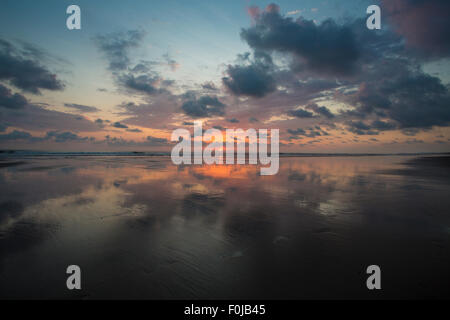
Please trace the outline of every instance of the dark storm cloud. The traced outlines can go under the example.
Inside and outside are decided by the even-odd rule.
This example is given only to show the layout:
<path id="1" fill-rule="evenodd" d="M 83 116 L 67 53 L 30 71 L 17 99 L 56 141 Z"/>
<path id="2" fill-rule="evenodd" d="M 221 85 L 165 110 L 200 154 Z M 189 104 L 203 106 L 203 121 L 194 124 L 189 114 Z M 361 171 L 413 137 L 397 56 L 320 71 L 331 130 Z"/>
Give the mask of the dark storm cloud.
<path id="1" fill-rule="evenodd" d="M 348 130 L 358 135 L 378 135 L 382 131 L 386 131 L 398 129 L 398 124 L 394 122 L 390 121 L 375 120 L 370 122 L 356 121 L 351 121 L 347 122 Z"/>
<path id="2" fill-rule="evenodd" d="M 65 107 L 86 113 L 88 113 L 97 112 L 101 110 L 96 107 L 83 105 L 77 104 L 71 104 L 68 103 L 64 104 Z"/>
<path id="3" fill-rule="evenodd" d="M 335 115 L 327 108 L 323 106 L 319 106 L 315 103 L 310 103 L 303 109 L 299 108 L 301 109 L 292 110 L 288 111 L 288 114 L 295 117 L 300 118 L 305 118 L 326 117 L 327 119 L 331 119 L 335 117 Z"/>
<path id="4" fill-rule="evenodd" d="M 8 127 L 6 124 L 4 124 L 0 123 L 0 132 L 5 132 Z"/>
<path id="5" fill-rule="evenodd" d="M 7 134 L 0 135 L 0 141 L 14 141 L 19 140 L 33 143 L 36 142 L 51 141 L 61 143 L 71 141 L 86 141 L 90 138 L 86 137 L 81 137 L 77 134 L 72 132 L 66 131 L 62 132 L 56 131 L 48 131 L 44 137 L 38 137 L 34 136 L 28 132 L 16 130 Z"/>
<path id="6" fill-rule="evenodd" d="M 130 63 L 130 60 L 128 55 L 130 49 L 138 47 L 143 38 L 145 34 L 143 31 L 137 30 L 130 30 L 126 32 L 120 32 L 112 33 L 105 35 L 99 35 L 94 38 L 95 43 L 105 56 L 108 60 L 109 64 L 109 69 L 112 71 L 122 71 L 127 69 Z"/>
<path id="7" fill-rule="evenodd" d="M 20 109 L 24 107 L 28 102 L 26 98 L 23 95 L 16 93 L 13 94 L 10 89 L 0 84 L 0 107 L 11 109 Z"/>
<path id="8" fill-rule="evenodd" d="M 263 12 L 255 11 L 253 12 L 254 25 L 241 31 L 241 37 L 247 42 L 249 46 L 255 50 L 270 52 L 274 51 L 291 54 L 303 60 L 307 67 L 310 69 L 321 72 L 341 74 L 347 74 L 353 71 L 354 66 L 360 55 L 356 39 L 350 26 L 344 25 L 339 25 L 330 19 L 326 20 L 319 25 L 317 25 L 312 21 L 304 19 L 301 17 L 296 20 L 289 17 L 282 16 L 277 5 L 271 4 Z"/>
<path id="9" fill-rule="evenodd" d="M 17 127 L 22 129 L 39 131 L 46 130 L 63 130 L 86 131 L 100 131 L 99 125 L 81 116 L 47 109 L 38 105 L 28 103 L 23 108 L 17 109 L 2 109 L 2 120 L 9 124 L 10 127 Z"/>
<path id="10" fill-rule="evenodd" d="M 233 118 L 225 120 L 230 123 L 239 123 L 240 121 L 239 120 L 235 118 Z"/>
<path id="11" fill-rule="evenodd" d="M 310 138 L 314 138 L 318 136 L 327 135 L 329 134 L 323 131 L 319 128 L 311 128 L 307 131 L 301 128 L 299 128 L 294 130 L 293 129 L 289 129 L 286 131 L 294 137 L 290 137 L 294 139 L 295 139 L 299 137 L 300 136 L 302 136 Z"/>
<path id="12" fill-rule="evenodd" d="M 423 64 L 430 56 L 448 57 L 447 49 L 450 37 L 442 36 L 450 30 L 446 25 L 450 20 L 440 21 L 441 13 L 435 15 L 436 19 L 418 17 L 420 22 L 417 26 L 426 28 L 426 24 L 432 24 L 437 33 L 435 39 L 429 34 L 428 43 L 422 41 L 415 47 L 408 45 L 410 34 L 387 27 L 379 31 L 367 30 L 364 19 L 347 19 L 343 25 L 329 19 L 317 25 L 302 18 L 296 20 L 281 15 L 277 5 L 270 5 L 264 11 L 254 8 L 250 11 L 253 21 L 252 26 L 242 30 L 241 35 L 253 50 L 253 59 L 250 53 L 239 56 L 238 62 L 227 67 L 224 85 L 232 95 L 262 98 L 257 101 L 247 100 L 253 111 L 276 109 L 293 117 L 326 121 L 328 126 L 340 126 L 357 135 L 377 135 L 385 131 L 400 130 L 406 134 L 412 134 L 438 126 L 444 127 L 450 125 L 450 98 L 449 87 L 438 78 L 424 72 Z M 415 1 L 404 0 L 406 7 L 418 5 L 444 9 L 442 1 Z M 334 113 L 317 101 L 329 101 L 344 102 L 347 110 Z M 303 132 L 290 132 L 293 137 L 327 135 L 323 130 L 310 130 Z M 271 59 L 271 54 L 281 59 L 273 60 L 284 65 L 277 66 Z M 418 48 L 430 54 L 420 54 Z M 304 106 L 292 111 L 293 106 Z"/>
<path id="13" fill-rule="evenodd" d="M 32 138 L 32 136 L 30 133 L 22 131 L 16 130 L 13 131 L 7 134 L 4 134 L 0 135 L 0 141 L 4 141 L 23 140 L 28 140 Z"/>
<path id="14" fill-rule="evenodd" d="M 192 99 L 184 102 L 181 107 L 185 114 L 191 117 L 197 118 L 204 117 L 210 117 L 214 116 L 219 115 L 219 116 L 224 114 L 225 105 L 215 96 L 204 95 L 197 99 Z"/>
<path id="15" fill-rule="evenodd" d="M 292 135 L 305 135 L 306 133 L 306 131 L 304 129 L 300 128 L 296 129 L 290 129 L 286 130 Z"/>
<path id="16" fill-rule="evenodd" d="M 314 111 L 317 114 L 321 116 L 323 116 L 329 119 L 331 119 L 335 117 L 335 116 L 327 107 L 321 106 L 316 105 L 318 104 L 312 103 L 308 105 L 307 104 L 306 109 Z"/>
<path id="17" fill-rule="evenodd" d="M 360 135 L 375 135 L 387 130 L 401 130 L 405 132 L 427 130 L 435 126 L 448 126 L 450 122 L 450 95 L 447 86 L 438 78 L 425 73 L 421 66 L 427 57 L 418 53 L 417 48 L 406 45 L 403 36 L 409 41 L 414 32 L 413 21 L 419 21 L 416 27 L 425 27 L 431 24 L 430 28 L 436 32 L 436 38 L 430 34 L 419 43 L 433 55 L 439 51 L 439 58 L 448 55 L 447 49 L 450 37 L 444 36 L 450 29 L 446 26 L 450 20 L 440 18 L 449 10 L 444 10 L 449 4 L 439 1 L 403 0 L 405 1 L 392 1 L 392 7 L 402 3 L 402 8 L 409 12 L 404 22 L 410 26 L 410 32 L 393 32 L 391 28 L 384 28 L 380 31 L 374 32 L 366 28 L 364 19 L 347 19 L 344 24 L 339 24 L 329 19 L 318 25 L 301 17 L 295 20 L 281 15 L 277 5 L 270 5 L 264 11 L 254 7 L 249 12 L 253 21 L 252 26 L 242 30 L 241 35 L 254 51 L 255 59 L 251 60 L 249 54 L 240 58 L 241 62 L 232 67 L 240 68 L 245 71 L 259 62 L 265 67 L 262 78 L 269 76 L 272 81 L 273 94 L 266 96 L 271 90 L 261 92 L 260 97 L 264 97 L 258 104 L 259 108 L 279 107 L 283 112 L 298 118 L 326 118 L 330 125 L 341 124 L 351 132 Z M 314 102 L 321 100 L 330 100 L 341 101 L 354 108 L 336 114 L 329 109 Z M 269 56 L 273 54 L 287 58 L 285 68 L 275 66 Z M 442 13 L 432 14 L 425 19 L 420 12 L 415 10 L 419 7 L 427 7 L 428 13 L 440 7 Z M 234 95 L 243 95 L 237 81 L 230 82 L 234 87 L 223 82 Z M 288 110 L 289 105 L 305 105 L 302 109 Z M 402 11 L 399 15 L 391 18 L 401 20 Z M 268 57 L 257 60 L 256 55 Z M 235 79 L 228 74 L 230 81 Z M 413 11 L 418 14 L 413 18 Z"/>
<path id="18" fill-rule="evenodd" d="M 53 131 L 49 131 L 51 132 L 47 132 L 45 139 L 50 140 L 61 143 L 63 142 L 74 141 L 86 141 L 90 138 L 86 137 L 81 137 L 76 134 L 72 132 L 67 131 L 63 132 Z"/>
<path id="19" fill-rule="evenodd" d="M 6 40 L 0 39 L 0 80 L 6 81 L 17 88 L 36 94 L 40 94 L 40 89 L 55 90 L 60 90 L 64 89 L 64 84 L 58 79 L 56 75 L 49 71 L 46 66 L 42 65 L 42 58 L 44 53 L 40 51 L 34 51 L 23 49 L 22 50 Z"/>
<path id="20" fill-rule="evenodd" d="M 115 122 L 114 124 L 113 122 L 113 127 L 117 128 L 128 129 L 128 126 L 119 122 Z"/>
<path id="21" fill-rule="evenodd" d="M 386 93 L 391 102 L 391 106 L 386 112 L 391 118 L 399 123 L 402 128 L 429 128 L 433 126 L 447 126 L 450 122 L 450 95 L 447 87 L 443 85 L 439 79 L 422 73 L 410 74 L 404 77 L 400 77 L 387 82 L 381 91 Z"/>
<path id="22" fill-rule="evenodd" d="M 291 110 L 287 113 L 290 115 L 299 118 L 313 118 L 314 116 L 312 112 L 307 111 L 303 109 L 299 109 L 295 110 Z"/>
<path id="23" fill-rule="evenodd" d="M 126 131 L 136 133 L 140 133 L 143 131 L 137 128 L 133 128 L 135 129 L 126 129 Z"/>
<path id="24" fill-rule="evenodd" d="M 161 80 L 158 76 L 146 74 L 136 75 L 130 73 L 119 76 L 119 83 L 123 85 L 127 89 L 131 89 L 131 90 L 143 93 L 150 95 L 164 91 L 164 89 L 157 87 Z"/>
<path id="25" fill-rule="evenodd" d="M 425 52 L 423 53 L 440 56 L 448 56 L 450 53 L 450 21 L 449 17 L 450 7 L 450 1 L 446 0 L 382 0 L 382 8 L 394 30 L 406 39 L 406 43 Z"/>
<path id="26" fill-rule="evenodd" d="M 394 128 L 394 123 L 401 129 L 413 128 L 428 129 L 434 126 L 448 126 L 450 122 L 450 93 L 448 87 L 442 84 L 440 79 L 424 73 L 419 67 L 414 69 L 415 65 L 400 59 L 385 59 L 382 63 L 376 64 L 377 68 L 364 75 L 359 89 L 357 93 L 349 96 L 351 104 L 357 105 L 355 109 L 345 115 L 363 118 L 373 116 L 389 119 L 388 129 Z M 375 129 L 383 129 L 376 126 Z"/>
<path id="27" fill-rule="evenodd" d="M 30 143 L 43 142 L 49 142 L 62 143 L 71 142 L 84 143 L 107 144 L 111 146 L 134 146 L 138 147 L 151 146 L 168 146 L 174 144 L 166 139 L 149 136 L 148 135 L 144 141 L 126 140 L 121 137 L 120 138 L 114 137 L 106 136 L 104 140 L 97 140 L 93 137 L 84 137 L 69 131 L 48 131 L 45 136 L 41 137 L 35 136 L 28 132 L 16 130 L 7 134 L 0 134 L 0 142 L 13 142 L 18 141 Z"/>
<path id="28" fill-rule="evenodd" d="M 397 124 L 393 122 L 389 121 L 388 121 L 374 120 L 371 125 L 373 129 L 376 129 L 382 131 L 389 130 L 393 130 L 397 128 Z"/>
<path id="29" fill-rule="evenodd" d="M 350 121 L 347 123 L 348 127 L 348 131 L 358 135 L 378 135 L 379 133 L 378 131 L 372 130 L 371 126 L 361 121 Z"/>
<path id="30" fill-rule="evenodd" d="M 32 104 L 23 96 L 17 93 L 12 93 L 10 89 L 0 84 L 0 107 L 2 120 L 10 126 L 16 127 L 28 130 L 45 130 L 49 129 L 62 130 L 98 131 L 99 129 L 92 121 L 80 116 L 47 109 L 45 104 L 42 106 L 36 104 Z M 4 138 L 12 138 L 16 136 L 5 136 Z"/>
<path id="31" fill-rule="evenodd" d="M 231 93 L 237 96 L 247 96 L 260 98 L 271 92 L 276 91 L 276 83 L 273 74 L 273 65 L 269 56 L 261 53 L 255 53 L 253 61 L 249 58 L 251 54 L 247 53 L 238 57 L 238 64 L 232 65 L 228 65 L 226 72 L 227 76 L 222 78 L 223 83 Z"/>

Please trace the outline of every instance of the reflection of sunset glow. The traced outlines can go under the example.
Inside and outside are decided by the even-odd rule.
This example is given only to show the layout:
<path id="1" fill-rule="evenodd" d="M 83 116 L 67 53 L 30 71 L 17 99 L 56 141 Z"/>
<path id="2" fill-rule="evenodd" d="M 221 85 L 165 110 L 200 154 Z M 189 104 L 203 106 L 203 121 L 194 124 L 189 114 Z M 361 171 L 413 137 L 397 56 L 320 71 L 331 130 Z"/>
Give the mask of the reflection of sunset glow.
<path id="1" fill-rule="evenodd" d="M 229 179 L 248 179 L 252 176 L 257 175 L 257 166 L 235 165 L 213 165 L 209 166 L 207 165 L 203 165 L 205 166 L 193 167 L 193 171 L 198 174 L 214 178 Z"/>

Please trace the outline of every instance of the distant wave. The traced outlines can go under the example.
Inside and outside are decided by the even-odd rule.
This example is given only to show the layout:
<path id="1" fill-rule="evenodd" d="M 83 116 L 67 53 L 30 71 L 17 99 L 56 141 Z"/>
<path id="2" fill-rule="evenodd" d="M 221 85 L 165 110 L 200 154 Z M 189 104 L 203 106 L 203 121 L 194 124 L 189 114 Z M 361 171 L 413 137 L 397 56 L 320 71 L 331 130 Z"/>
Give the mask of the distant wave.
<path id="1" fill-rule="evenodd" d="M 127 152 L 56 152 L 40 151 L 18 150 L 0 150 L 0 157 L 5 156 L 9 157 L 22 156 L 170 156 L 170 152 L 139 152 L 135 151 Z"/>
<path id="2" fill-rule="evenodd" d="M 137 151 L 125 152 L 56 152 L 42 151 L 20 150 L 0 150 L 0 157 L 19 157 L 30 156 L 34 157 L 47 156 L 116 156 L 134 157 L 141 156 L 145 157 L 166 156 L 170 156 L 170 152 L 141 152 Z M 280 153 L 280 157 L 350 157 L 373 156 L 410 156 L 433 155 L 450 155 L 450 152 L 440 153 L 419 152 L 415 153 Z"/>

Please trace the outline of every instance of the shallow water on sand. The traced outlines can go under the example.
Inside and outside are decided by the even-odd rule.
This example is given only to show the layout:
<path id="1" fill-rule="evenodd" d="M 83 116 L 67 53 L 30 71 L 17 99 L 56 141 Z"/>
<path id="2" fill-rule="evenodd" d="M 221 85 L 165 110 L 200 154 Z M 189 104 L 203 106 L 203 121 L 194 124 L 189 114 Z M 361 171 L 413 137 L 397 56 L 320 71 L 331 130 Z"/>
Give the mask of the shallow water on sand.
<path id="1" fill-rule="evenodd" d="M 280 172 L 275 176 L 260 176 L 257 166 L 173 166 L 169 157 L 65 156 L 3 158 L 0 162 L 0 298 L 181 298 L 272 298 L 450 298 L 450 158 L 390 156 L 370 157 L 293 157 L 280 159 Z M 366 289 L 366 267 L 373 264 L 380 265 L 382 273 L 382 291 L 374 292 Z M 80 265 L 82 272 L 82 291 L 66 290 L 66 267 L 72 264 Z"/>

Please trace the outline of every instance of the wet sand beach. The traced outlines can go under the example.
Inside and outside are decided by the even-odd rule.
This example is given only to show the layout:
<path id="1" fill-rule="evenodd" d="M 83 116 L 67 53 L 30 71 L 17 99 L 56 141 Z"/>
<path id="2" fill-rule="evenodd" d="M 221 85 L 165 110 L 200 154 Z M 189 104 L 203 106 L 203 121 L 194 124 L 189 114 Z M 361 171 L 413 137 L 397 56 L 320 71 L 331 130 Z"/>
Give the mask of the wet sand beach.
<path id="1" fill-rule="evenodd" d="M 450 298 L 450 156 L 281 157 L 279 174 L 272 176 L 260 176 L 258 167 L 243 165 L 217 166 L 174 166 L 168 156 L 50 156 L 1 157 L 0 165 L 0 298 L 22 298 L 103 299 L 107 298 L 182 299 L 337 299 Z M 73 292 L 66 289 L 66 267 L 71 264 L 80 265 L 82 272 L 82 291 Z M 375 292 L 366 289 L 366 267 L 373 264 L 380 265 L 382 273 L 382 290 Z"/>

